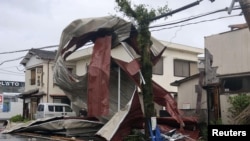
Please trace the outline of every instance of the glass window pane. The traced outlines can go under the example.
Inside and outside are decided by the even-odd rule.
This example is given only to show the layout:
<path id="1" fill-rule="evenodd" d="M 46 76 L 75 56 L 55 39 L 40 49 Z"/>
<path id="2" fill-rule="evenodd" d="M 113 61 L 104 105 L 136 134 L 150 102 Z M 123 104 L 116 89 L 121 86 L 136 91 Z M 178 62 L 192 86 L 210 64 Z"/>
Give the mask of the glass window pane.
<path id="1" fill-rule="evenodd" d="M 65 106 L 65 112 L 72 112 L 72 110 L 69 106 Z"/>
<path id="2" fill-rule="evenodd" d="M 48 108 L 48 109 L 50 112 L 54 112 L 54 106 L 49 105 Z"/>
<path id="3" fill-rule="evenodd" d="M 163 75 L 163 58 L 161 58 L 157 63 L 157 65 L 156 63 L 154 67 L 153 65 L 153 71 L 152 69 L 153 73 L 153 74 L 162 75 Z"/>
<path id="4" fill-rule="evenodd" d="M 197 68 L 197 63 L 195 62 L 190 62 L 190 75 L 193 75 L 199 73 L 198 66 Z"/>
<path id="5" fill-rule="evenodd" d="M 190 75 L 190 69 L 191 71 L 190 67 L 190 64 L 194 62 L 192 62 L 184 60 L 176 60 L 178 59 L 174 60 L 174 76 L 185 77 L 191 76 Z M 194 70 L 197 69 L 197 65 L 195 65 L 195 69 L 193 64 L 192 64 L 192 71 L 194 74 Z M 195 62 L 194 64 L 196 64 Z"/>
<path id="6" fill-rule="evenodd" d="M 188 77 L 190 73 L 189 70 L 189 62 L 183 61 L 182 64 L 182 76 L 187 77 Z"/>
<path id="7" fill-rule="evenodd" d="M 55 112 L 63 112 L 63 106 L 55 106 Z"/>
<path id="8" fill-rule="evenodd" d="M 38 107 L 38 111 L 44 111 L 44 105 L 39 105 Z"/>

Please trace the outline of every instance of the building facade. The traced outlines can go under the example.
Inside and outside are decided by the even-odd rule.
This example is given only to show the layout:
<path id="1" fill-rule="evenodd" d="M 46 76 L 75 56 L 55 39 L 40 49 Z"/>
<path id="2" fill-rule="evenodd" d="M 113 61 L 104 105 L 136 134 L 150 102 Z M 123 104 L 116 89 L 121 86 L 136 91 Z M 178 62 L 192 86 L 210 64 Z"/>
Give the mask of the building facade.
<path id="1" fill-rule="evenodd" d="M 164 41 L 160 41 L 163 45 L 167 47 L 158 63 L 153 67 L 153 78 L 151 78 L 165 89 L 170 92 L 175 99 L 179 98 L 178 97 L 177 93 L 178 91 L 177 87 L 173 86 L 170 85 L 171 82 L 185 78 L 198 73 L 199 71 L 197 67 L 198 61 L 198 55 L 202 54 L 204 53 L 204 49 L 200 48 L 183 45 L 180 44 L 170 43 Z M 76 74 L 79 75 L 84 75 L 87 71 L 88 66 L 90 62 L 93 47 L 89 47 L 73 53 L 72 55 L 67 58 L 67 61 L 71 62 L 76 64 Z M 130 56 L 124 55 L 127 53 L 121 53 L 123 52 L 122 48 L 116 48 L 118 49 L 111 50 L 111 56 L 119 58 L 123 58 L 125 60 L 130 60 L 125 58 Z M 165 108 L 163 107 L 162 107 L 157 104 L 155 104 L 156 112 L 159 117 L 160 115 L 159 111 Z"/>
<path id="2" fill-rule="evenodd" d="M 250 33 L 248 28 L 240 28 L 238 29 L 227 32 L 209 36 L 205 37 L 205 48 L 211 53 L 213 57 L 213 62 L 211 66 L 218 67 L 217 72 L 220 83 L 218 88 L 220 103 L 221 113 L 221 117 L 223 124 L 230 124 L 230 114 L 227 109 L 231 106 L 228 101 L 229 97 L 244 93 L 249 94 L 250 90 L 250 63 L 249 59 L 250 55 Z"/>
<path id="3" fill-rule="evenodd" d="M 53 84 L 53 73 L 54 59 L 56 55 L 56 51 L 50 51 L 35 49 L 31 49 L 26 55 L 24 59 L 20 62 L 25 68 L 25 91 L 18 96 L 22 99 L 23 99 L 23 116 L 26 118 L 30 119 L 34 119 L 38 103 L 42 102 L 59 103 L 65 103 L 70 105 L 71 104 L 70 100 L 69 100 L 61 89 Z M 74 71 L 75 66 L 73 65 L 69 65 L 69 71 Z"/>
<path id="4" fill-rule="evenodd" d="M 5 120 L 9 119 L 14 116 L 17 115 L 22 114 L 22 99 L 18 98 L 18 95 L 24 91 L 25 84 L 24 82 L 14 81 L 7 81 L 1 80 L 0 83 L 0 120 Z"/>

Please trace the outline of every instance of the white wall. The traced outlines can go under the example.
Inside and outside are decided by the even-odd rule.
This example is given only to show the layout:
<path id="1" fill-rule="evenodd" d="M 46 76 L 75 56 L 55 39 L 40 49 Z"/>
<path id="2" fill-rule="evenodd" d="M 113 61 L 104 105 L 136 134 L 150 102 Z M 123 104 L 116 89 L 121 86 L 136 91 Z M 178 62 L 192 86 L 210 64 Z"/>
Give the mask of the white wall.
<path id="1" fill-rule="evenodd" d="M 218 66 L 218 68 L 217 73 L 222 75 L 229 74 L 247 72 L 249 72 L 250 68 L 250 38 L 250 33 L 248 28 L 243 29 L 219 34 L 206 37 L 205 38 L 205 46 L 210 52 L 213 56 L 213 66 Z"/>
<path id="2" fill-rule="evenodd" d="M 23 107 L 23 105 L 22 100 L 18 99 L 18 102 L 10 102 L 10 108 L 11 108 L 9 112 L 0 112 L 0 120 L 3 119 L 10 119 L 10 118 L 19 114 L 22 115 Z"/>
<path id="3" fill-rule="evenodd" d="M 167 90 L 171 92 L 177 92 L 177 87 L 169 85 L 171 83 L 177 80 L 183 79 L 185 77 L 178 77 L 174 76 L 174 59 L 178 59 L 190 61 L 198 62 L 198 58 L 197 56 L 198 54 L 202 54 L 204 51 L 204 49 L 200 48 L 191 47 L 177 44 L 170 44 L 170 45 L 165 51 L 162 56 L 164 58 L 163 63 L 164 61 L 164 74 L 162 75 L 153 75 L 153 80 L 155 81 Z M 166 44 L 168 43 L 164 42 L 162 42 Z"/>
<path id="4" fill-rule="evenodd" d="M 191 109 L 196 109 L 197 97 L 198 94 L 195 91 L 195 85 L 198 85 L 198 78 L 196 78 L 181 84 L 178 88 L 178 99 L 177 101 L 178 105 L 178 109 L 187 109 L 189 107 Z M 203 89 L 202 91 L 201 108 L 202 109 L 207 109 L 207 98 L 206 93 Z"/>

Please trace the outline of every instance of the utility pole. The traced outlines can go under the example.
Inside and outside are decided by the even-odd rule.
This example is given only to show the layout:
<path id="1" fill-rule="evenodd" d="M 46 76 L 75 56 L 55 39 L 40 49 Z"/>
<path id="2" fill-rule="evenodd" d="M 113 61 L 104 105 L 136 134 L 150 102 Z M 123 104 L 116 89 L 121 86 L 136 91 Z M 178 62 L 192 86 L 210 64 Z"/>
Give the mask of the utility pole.
<path id="1" fill-rule="evenodd" d="M 239 0 L 240 5 L 242 9 L 245 19 L 248 25 L 250 31 L 250 0 Z"/>

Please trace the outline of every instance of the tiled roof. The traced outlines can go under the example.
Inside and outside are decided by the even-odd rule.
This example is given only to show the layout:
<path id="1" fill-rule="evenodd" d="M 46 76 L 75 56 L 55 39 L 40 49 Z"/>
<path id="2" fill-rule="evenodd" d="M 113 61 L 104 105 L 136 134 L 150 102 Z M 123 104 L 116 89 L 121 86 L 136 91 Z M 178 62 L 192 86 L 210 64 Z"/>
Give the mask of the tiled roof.
<path id="1" fill-rule="evenodd" d="M 29 51 L 25 56 L 20 63 L 20 64 L 25 65 L 26 65 L 26 64 L 33 55 L 34 57 L 34 55 L 40 58 L 40 59 L 47 60 L 54 60 L 57 53 L 57 51 L 52 51 L 37 49 L 33 49 L 33 48 L 29 50 Z"/>
<path id="2" fill-rule="evenodd" d="M 180 80 L 177 80 L 169 84 L 172 86 L 178 86 L 183 83 L 193 79 L 195 78 L 199 78 L 200 73 L 198 73 L 191 76 L 187 77 L 186 77 Z"/>
<path id="3" fill-rule="evenodd" d="M 56 55 L 56 51 L 51 51 L 36 49 L 31 49 L 29 52 L 40 57 L 42 59 L 46 59 L 47 60 L 48 59 L 53 60 L 54 59 Z"/>

